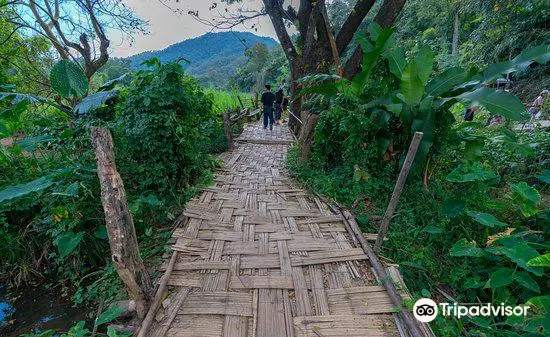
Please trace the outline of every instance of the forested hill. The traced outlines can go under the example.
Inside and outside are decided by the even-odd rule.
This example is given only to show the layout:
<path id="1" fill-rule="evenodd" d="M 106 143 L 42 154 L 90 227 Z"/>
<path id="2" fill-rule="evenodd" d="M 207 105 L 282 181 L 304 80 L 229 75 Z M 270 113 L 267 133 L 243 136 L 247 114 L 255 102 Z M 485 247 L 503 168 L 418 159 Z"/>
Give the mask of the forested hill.
<path id="1" fill-rule="evenodd" d="M 243 65 L 247 61 L 244 52 L 246 46 L 250 48 L 256 43 L 260 42 L 265 44 L 269 48 L 278 44 L 275 40 L 269 37 L 261 37 L 248 32 L 220 32 L 218 33 L 208 33 L 196 38 L 185 40 L 158 51 L 151 51 L 140 53 L 129 58 L 132 62 L 132 67 L 139 68 L 141 63 L 145 60 L 154 57 L 158 58 L 162 62 L 174 60 L 180 57 L 183 57 L 192 62 L 187 68 L 188 72 L 198 78 L 203 84 L 224 87 L 227 83 L 230 77 L 236 72 L 237 68 Z"/>

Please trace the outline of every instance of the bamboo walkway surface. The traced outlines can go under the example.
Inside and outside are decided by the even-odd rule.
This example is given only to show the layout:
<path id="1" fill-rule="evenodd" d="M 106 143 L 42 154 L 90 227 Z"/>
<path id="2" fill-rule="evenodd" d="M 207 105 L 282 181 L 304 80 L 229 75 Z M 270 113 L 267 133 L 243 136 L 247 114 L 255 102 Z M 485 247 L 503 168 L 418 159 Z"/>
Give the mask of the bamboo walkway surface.
<path id="1" fill-rule="evenodd" d="M 392 304 L 384 288 L 378 284 L 362 248 L 353 246 L 340 217 L 332 213 L 321 200 L 309 197 L 303 190 L 292 185 L 285 173 L 284 162 L 292 137 L 286 126 L 276 126 L 272 132 L 264 130 L 258 122 L 246 126 L 234 149 L 223 154 L 224 166 L 218 171 L 213 185 L 187 204 L 185 211 L 178 220 L 172 241 L 173 255 L 166 254 L 163 270 L 170 270 L 167 274 L 167 291 L 146 336 L 207 337 L 211 336 L 242 337 L 282 337 L 286 336 L 305 337 L 401 336 Z M 387 270 L 397 284 L 402 282 L 396 268 L 391 267 Z"/>

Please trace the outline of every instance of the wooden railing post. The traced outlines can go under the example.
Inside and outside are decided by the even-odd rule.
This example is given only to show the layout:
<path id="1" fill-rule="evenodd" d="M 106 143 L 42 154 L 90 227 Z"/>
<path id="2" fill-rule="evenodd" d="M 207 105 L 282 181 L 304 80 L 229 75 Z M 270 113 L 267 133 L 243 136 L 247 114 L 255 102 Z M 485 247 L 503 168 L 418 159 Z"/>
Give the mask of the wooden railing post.
<path id="1" fill-rule="evenodd" d="M 224 112 L 222 117 L 223 125 L 227 141 L 228 147 L 228 148 L 232 148 L 233 146 L 233 138 L 231 122 L 230 117 L 230 112 L 228 111 L 229 112 Z"/>
<path id="2" fill-rule="evenodd" d="M 113 146 L 113 142 L 110 132 L 105 128 L 91 127 L 91 138 L 97 162 L 97 169 L 101 190 L 101 199 L 105 215 L 105 219 L 111 252 L 111 257 L 116 270 L 126 287 L 130 297 L 135 301 L 138 316 L 141 320 L 146 316 L 149 302 L 153 289 L 149 274 L 143 263 L 139 250 L 137 238 L 132 215 L 129 210 L 123 182 L 116 168 Z"/>
<path id="3" fill-rule="evenodd" d="M 414 135 L 409 148 L 402 168 L 395 186 L 388 206 L 384 216 L 381 221 L 379 230 L 374 249 L 377 254 L 380 250 L 381 245 L 388 230 L 390 222 L 392 218 L 399 200 L 405 183 L 413 162 L 420 143 L 423 136 L 423 132 L 416 132 Z"/>

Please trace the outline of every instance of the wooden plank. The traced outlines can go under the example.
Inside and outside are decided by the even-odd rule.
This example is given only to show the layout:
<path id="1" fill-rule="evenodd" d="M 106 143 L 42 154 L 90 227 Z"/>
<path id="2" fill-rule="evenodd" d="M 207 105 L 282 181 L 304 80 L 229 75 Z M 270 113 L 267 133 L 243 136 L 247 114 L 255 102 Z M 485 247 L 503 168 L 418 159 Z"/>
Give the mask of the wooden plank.
<path id="1" fill-rule="evenodd" d="M 360 260 L 365 260 L 368 258 L 364 253 L 361 248 L 354 248 L 352 249 L 325 251 L 312 252 L 307 256 L 299 256 L 293 255 L 291 258 L 291 266 L 300 266 L 331 263 L 347 261 Z"/>
<path id="2" fill-rule="evenodd" d="M 184 288 L 179 288 L 177 292 L 170 297 L 171 299 L 170 305 L 166 311 L 165 318 L 160 324 L 154 325 L 152 329 L 148 332 L 147 336 L 154 337 L 164 337 L 178 313 L 181 306 L 186 299 L 189 293 L 189 288 L 183 287 Z"/>
<path id="3" fill-rule="evenodd" d="M 174 267 L 174 270 L 180 271 L 183 270 L 200 270 L 209 269 L 226 270 L 230 269 L 230 261 L 207 261 L 201 260 L 203 261 L 183 262 L 177 262 Z"/>
<path id="4" fill-rule="evenodd" d="M 326 216 L 317 216 L 319 217 L 304 220 L 300 220 L 296 222 L 299 224 L 311 224 L 315 223 L 319 224 L 332 223 L 339 223 L 342 221 L 340 217 L 340 216 L 333 215 L 330 215 Z"/>
<path id="5" fill-rule="evenodd" d="M 366 286 L 362 287 L 358 287 L 338 289 L 331 289 L 327 290 L 328 301 L 331 313 L 339 315 L 344 314 L 356 314 L 360 315 L 371 314 L 394 313 L 396 309 L 384 288 L 379 286 Z"/>
<path id="6" fill-rule="evenodd" d="M 292 240 L 294 237 L 292 233 L 291 232 L 283 231 L 284 232 L 280 232 L 270 233 L 269 237 L 269 241 L 275 241 L 288 240 Z"/>
<path id="7" fill-rule="evenodd" d="M 335 337 L 377 337 L 400 336 L 390 315 L 326 315 L 324 316 L 300 316 L 294 317 L 294 325 L 296 333 L 295 337 L 316 337 L 320 336 Z M 315 334 L 314 330 L 320 333 Z"/>
<path id="8" fill-rule="evenodd" d="M 170 329 L 166 335 L 168 337 L 221 337 L 224 324 L 225 316 L 205 315 L 178 315 L 174 321 Z"/>
<path id="9" fill-rule="evenodd" d="M 243 316 L 238 316 L 227 315 L 225 318 L 223 330 L 223 337 L 247 337 L 248 318 Z"/>
<path id="10" fill-rule="evenodd" d="M 296 310 L 298 315 L 306 316 L 312 314 L 312 309 L 308 291 L 305 278 L 302 267 L 292 267 L 292 277 L 294 282 L 296 298 Z"/>
<path id="11" fill-rule="evenodd" d="M 230 241 L 241 241 L 243 236 L 243 234 L 239 232 L 231 231 L 233 230 L 229 230 L 227 231 L 200 231 L 198 234 L 197 238 L 203 240 L 209 240 Z"/>
<path id="12" fill-rule="evenodd" d="M 321 267 L 319 266 L 309 266 L 309 272 L 311 283 L 312 293 L 317 315 L 329 315 L 330 313 L 327 296 L 325 290 L 322 274 Z"/>
<path id="13" fill-rule="evenodd" d="M 189 287 L 201 287 L 203 283 L 204 274 L 200 274 L 192 272 L 175 272 L 171 274 L 167 284 L 170 286 Z"/>
<path id="14" fill-rule="evenodd" d="M 252 294 L 248 293 L 215 291 L 209 292 L 200 291 L 189 294 L 179 313 L 182 314 L 202 314 L 225 315 L 232 315 L 252 317 Z"/>
<path id="15" fill-rule="evenodd" d="M 287 336 L 283 295 L 282 290 L 270 289 L 260 289 L 259 292 L 258 315 L 257 330 L 257 336 L 262 337 L 283 337 Z"/>
<path id="16" fill-rule="evenodd" d="M 271 268 L 279 268 L 280 264 L 278 254 L 267 254 L 263 255 L 241 255 L 241 269 L 248 269 Z"/>
<path id="17" fill-rule="evenodd" d="M 286 241 L 278 241 L 277 244 L 278 244 L 278 248 L 279 254 L 278 253 L 280 264 L 281 274 L 285 276 L 291 276 L 292 274 L 291 264 L 290 259 L 289 253 L 287 247 Z"/>
<path id="18" fill-rule="evenodd" d="M 319 214 L 308 211 L 296 210 L 281 210 L 281 216 L 284 217 L 310 217 L 314 218 L 319 216 Z"/>
<path id="19" fill-rule="evenodd" d="M 250 276 L 245 275 L 241 276 L 232 276 L 231 278 L 229 287 L 232 289 L 294 289 L 294 283 L 292 277 L 288 276 L 277 276 L 273 275 L 257 276 Z"/>

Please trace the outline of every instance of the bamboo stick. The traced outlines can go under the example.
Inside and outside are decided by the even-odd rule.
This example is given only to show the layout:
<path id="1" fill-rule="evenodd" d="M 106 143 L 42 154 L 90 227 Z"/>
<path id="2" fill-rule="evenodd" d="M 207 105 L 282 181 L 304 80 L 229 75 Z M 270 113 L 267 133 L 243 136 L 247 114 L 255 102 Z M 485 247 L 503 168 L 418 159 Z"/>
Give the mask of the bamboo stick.
<path id="1" fill-rule="evenodd" d="M 380 224 L 380 228 L 374 249 L 375 252 L 379 252 L 385 236 L 388 230 L 390 222 L 393 216 L 409 172 L 411 168 L 420 143 L 423 136 L 423 132 L 416 132 L 414 135 L 409 148 L 402 168 L 392 194 L 391 198 L 384 216 Z"/>
<path id="2" fill-rule="evenodd" d="M 166 289 L 168 281 L 175 264 L 178 255 L 178 251 L 174 251 L 168 265 L 167 269 L 161 279 L 157 291 L 145 318 L 142 323 L 141 327 L 136 337 L 145 337 L 152 323 L 156 313 L 159 308 L 162 301 L 162 296 Z"/>

